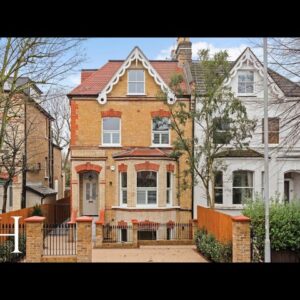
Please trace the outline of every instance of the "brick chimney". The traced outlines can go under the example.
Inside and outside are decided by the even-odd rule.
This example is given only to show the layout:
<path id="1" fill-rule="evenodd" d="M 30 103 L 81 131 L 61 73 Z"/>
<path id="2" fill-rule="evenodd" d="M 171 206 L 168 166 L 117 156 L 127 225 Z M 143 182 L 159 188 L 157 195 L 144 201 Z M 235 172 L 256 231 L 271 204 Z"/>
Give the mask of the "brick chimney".
<path id="1" fill-rule="evenodd" d="M 189 38 L 188 38 L 181 37 L 177 38 L 177 47 L 175 51 L 175 56 L 178 61 L 178 64 L 181 68 L 184 64 L 188 64 L 192 62 L 192 43 L 191 43 Z"/>

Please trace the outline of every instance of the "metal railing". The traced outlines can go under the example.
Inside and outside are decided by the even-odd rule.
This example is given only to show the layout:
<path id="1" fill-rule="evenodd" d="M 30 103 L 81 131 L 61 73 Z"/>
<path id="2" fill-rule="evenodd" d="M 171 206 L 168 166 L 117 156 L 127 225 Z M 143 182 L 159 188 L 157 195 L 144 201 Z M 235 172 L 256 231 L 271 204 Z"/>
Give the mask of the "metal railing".
<path id="1" fill-rule="evenodd" d="M 76 255 L 76 224 L 68 224 L 64 223 L 62 224 L 44 224 L 43 231 L 43 255 L 48 256 L 67 256 Z"/>
<path id="2" fill-rule="evenodd" d="M 157 223 L 153 222 L 145 223 L 141 222 L 138 226 L 138 240 L 190 240 L 193 238 L 192 233 L 192 223 Z"/>
<path id="3" fill-rule="evenodd" d="M 128 224 L 123 225 L 109 224 L 105 224 L 103 227 L 103 243 L 132 243 L 133 241 L 133 229 L 131 225 L 126 225 Z"/>
<path id="4" fill-rule="evenodd" d="M 0 263 L 3 262 L 17 262 L 21 260 L 25 257 L 26 253 L 26 234 L 25 225 L 23 224 L 19 224 L 19 251 L 22 252 L 18 254 L 16 253 L 12 253 L 14 250 L 15 245 L 14 244 L 14 236 L 0 236 Z M 0 234 L 13 234 L 15 233 L 15 229 L 14 224 L 1 224 L 0 222 Z"/>

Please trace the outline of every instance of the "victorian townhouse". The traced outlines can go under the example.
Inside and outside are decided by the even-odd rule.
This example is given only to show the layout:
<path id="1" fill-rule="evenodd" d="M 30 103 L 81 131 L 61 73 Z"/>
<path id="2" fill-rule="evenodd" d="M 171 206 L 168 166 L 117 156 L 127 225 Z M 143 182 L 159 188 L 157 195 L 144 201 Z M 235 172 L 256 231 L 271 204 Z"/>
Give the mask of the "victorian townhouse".
<path id="1" fill-rule="evenodd" d="M 62 163 L 61 148 L 56 145 L 52 142 L 52 125 L 53 117 L 40 105 L 42 92 L 36 85 L 32 84 L 30 86 L 14 96 L 14 101 L 16 101 L 15 112 L 16 117 L 10 119 L 8 128 L 13 128 L 15 139 L 15 144 L 20 146 L 17 152 L 16 160 L 17 162 L 15 175 L 9 183 L 6 206 L 6 212 L 16 210 L 27 207 L 31 207 L 37 204 L 53 203 L 64 196 L 64 176 L 62 170 Z M 8 178 L 7 168 L 14 167 L 9 163 L 3 164 L 6 153 L 10 154 L 14 149 L 8 148 L 4 142 L 2 157 L 0 161 L 0 212 L 2 212 L 3 197 L 4 191 L 3 187 Z M 26 77 L 20 77 L 17 81 L 18 86 L 26 85 L 30 79 Z M 10 92 L 10 87 L 8 83 L 5 87 L 6 92 Z"/>
<path id="2" fill-rule="evenodd" d="M 170 107 L 181 101 L 186 103 L 186 108 L 190 109 L 191 92 L 182 63 L 186 60 L 185 49 L 180 50 L 179 44 L 177 60 L 149 60 L 138 47 L 134 48 L 125 60 L 109 60 L 105 65 L 98 69 L 81 70 L 81 83 L 68 94 L 71 107 L 71 183 L 72 213 L 78 216 L 99 216 L 100 212 L 105 215 L 105 223 L 125 221 L 129 223 L 133 220 L 140 222 L 189 222 L 192 217 L 192 188 L 180 189 L 181 179 L 186 165 L 186 159 L 182 155 L 178 160 L 171 155 L 173 141 L 177 138 L 175 133 L 170 127 Z M 184 79 L 181 85 L 183 93 L 179 96 L 168 86 L 174 74 L 180 74 Z M 185 129 L 188 135 L 192 136 L 192 121 Z M 192 178 L 187 177 L 190 183 Z M 188 58 L 191 59 L 191 51 Z"/>
<path id="3" fill-rule="evenodd" d="M 263 195 L 264 191 L 264 129 L 263 122 L 264 114 L 263 65 L 250 48 L 246 48 L 236 60 L 230 62 L 231 66 L 230 75 L 224 84 L 242 101 L 246 108 L 249 118 L 256 121 L 256 127 L 251 139 L 246 141 L 243 149 L 239 150 L 234 149 L 230 143 L 225 148 L 218 156 L 225 166 L 225 170 L 218 172 L 216 176 L 215 195 L 215 208 L 234 214 L 239 214 L 243 206 L 243 202 L 248 199 L 254 199 Z M 269 68 L 268 73 L 268 97 L 269 157 L 269 169 L 270 197 L 277 198 L 281 201 L 299 201 L 300 197 L 300 146 L 298 124 L 300 92 L 300 86 Z M 194 60 L 189 64 L 190 70 L 195 81 L 196 92 L 199 97 L 196 102 L 196 108 L 201 102 L 201 96 L 205 93 L 203 85 L 203 75 L 199 61 Z M 205 188 L 199 183 L 194 189 L 195 204 L 194 208 L 196 213 L 196 205 L 207 206 Z M 201 127 L 195 123 L 195 136 L 201 144 Z M 218 129 L 220 134 L 224 133 L 227 125 L 221 122 Z"/>

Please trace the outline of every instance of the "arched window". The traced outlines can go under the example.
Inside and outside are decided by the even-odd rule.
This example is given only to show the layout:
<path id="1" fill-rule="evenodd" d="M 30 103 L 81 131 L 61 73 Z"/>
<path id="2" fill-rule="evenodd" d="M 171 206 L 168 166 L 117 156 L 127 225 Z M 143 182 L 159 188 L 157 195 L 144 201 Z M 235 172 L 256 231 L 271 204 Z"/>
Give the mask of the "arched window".
<path id="1" fill-rule="evenodd" d="M 137 173 L 137 205 L 156 205 L 157 203 L 157 172 L 151 171 L 140 171 L 138 172 Z"/>
<path id="2" fill-rule="evenodd" d="M 233 204 L 242 204 L 245 200 L 250 199 L 252 199 L 253 195 L 253 172 L 251 171 L 239 170 L 233 172 Z"/>

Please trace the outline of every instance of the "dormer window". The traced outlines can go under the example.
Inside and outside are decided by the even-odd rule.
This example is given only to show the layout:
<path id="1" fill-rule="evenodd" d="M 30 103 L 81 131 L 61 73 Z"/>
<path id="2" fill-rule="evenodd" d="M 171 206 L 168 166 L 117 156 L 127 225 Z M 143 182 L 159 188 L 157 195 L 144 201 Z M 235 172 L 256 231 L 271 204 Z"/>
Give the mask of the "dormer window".
<path id="1" fill-rule="evenodd" d="M 128 73 L 128 95 L 144 95 L 145 93 L 145 77 L 144 70 L 129 70 Z"/>
<path id="2" fill-rule="evenodd" d="M 254 72 L 252 71 L 244 70 L 238 72 L 238 94 L 253 94 L 254 92 Z"/>

